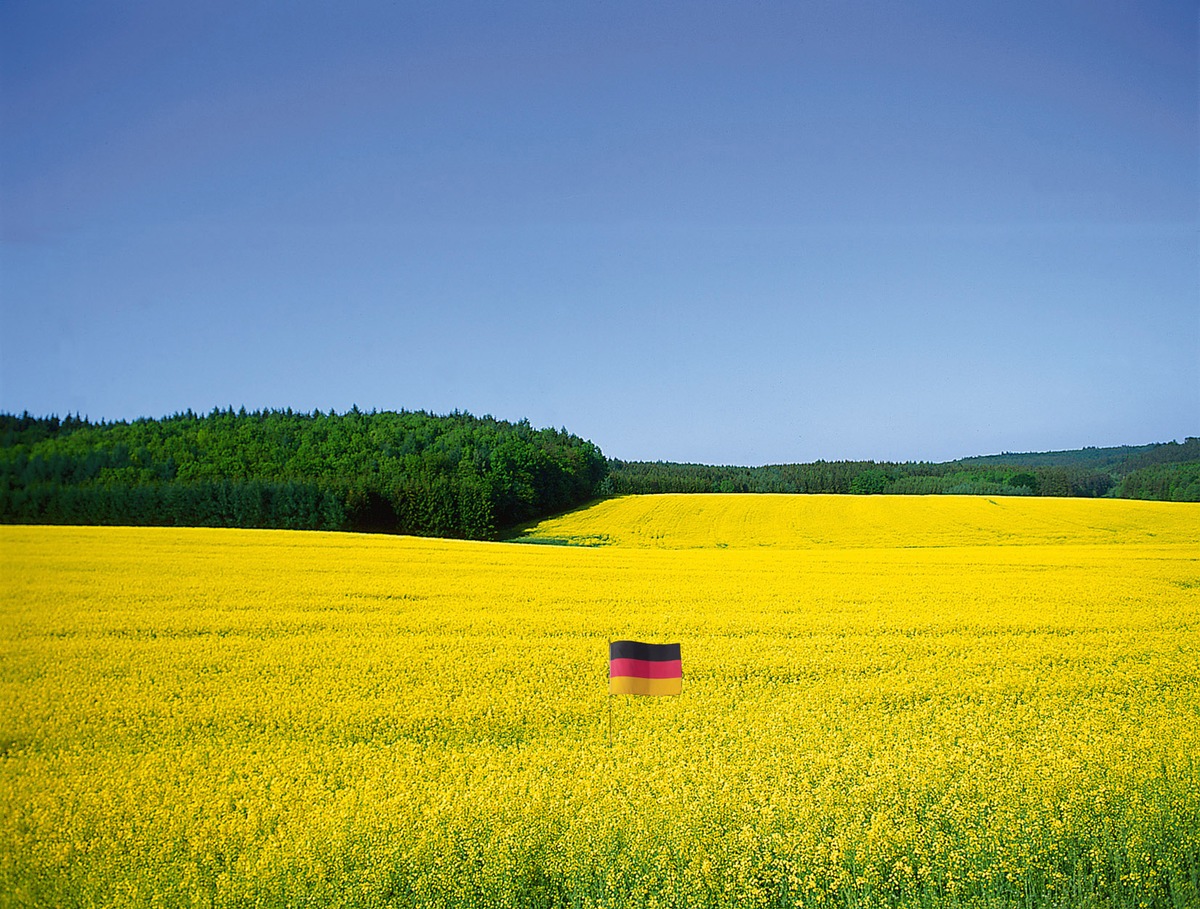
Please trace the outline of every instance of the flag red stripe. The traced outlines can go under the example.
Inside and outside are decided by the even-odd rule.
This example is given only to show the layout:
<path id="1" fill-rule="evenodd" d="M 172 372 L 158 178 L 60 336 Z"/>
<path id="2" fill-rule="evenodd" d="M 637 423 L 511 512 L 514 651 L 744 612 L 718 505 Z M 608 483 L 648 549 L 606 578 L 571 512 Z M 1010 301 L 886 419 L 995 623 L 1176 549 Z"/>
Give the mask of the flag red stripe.
<path id="1" fill-rule="evenodd" d="M 610 659 L 610 677 L 628 677 L 661 679 L 666 678 L 681 678 L 681 660 L 661 661 L 653 661 L 624 658 Z"/>

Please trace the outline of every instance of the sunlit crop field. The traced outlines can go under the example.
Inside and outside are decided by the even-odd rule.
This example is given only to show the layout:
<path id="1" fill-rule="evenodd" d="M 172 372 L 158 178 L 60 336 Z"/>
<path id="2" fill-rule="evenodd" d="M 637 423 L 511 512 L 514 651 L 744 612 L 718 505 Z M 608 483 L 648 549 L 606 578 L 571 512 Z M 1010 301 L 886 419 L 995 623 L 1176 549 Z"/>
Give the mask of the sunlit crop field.
<path id="1" fill-rule="evenodd" d="M 615 500 L 534 528 L 526 538 L 587 546 L 476 543 L 277 531 L 0 526 L 0 905 L 129 906 L 1170 906 L 1200 906 L 1200 508 L 1193 505 L 1086 500 L 845 497 L 665 496 Z M 606 649 L 610 637 L 682 643 L 684 686 L 679 698 L 608 697 Z"/>
<path id="2" fill-rule="evenodd" d="M 1200 510 L 1191 504 L 1077 498 L 1041 499 L 1032 497 L 769 495 L 688 494 L 682 495 L 630 496 L 607 500 L 527 529 L 524 539 L 641 548 L 741 548 L 808 549 L 947 547 L 1005 545 L 1169 543 L 1195 547 L 1200 540 Z"/>

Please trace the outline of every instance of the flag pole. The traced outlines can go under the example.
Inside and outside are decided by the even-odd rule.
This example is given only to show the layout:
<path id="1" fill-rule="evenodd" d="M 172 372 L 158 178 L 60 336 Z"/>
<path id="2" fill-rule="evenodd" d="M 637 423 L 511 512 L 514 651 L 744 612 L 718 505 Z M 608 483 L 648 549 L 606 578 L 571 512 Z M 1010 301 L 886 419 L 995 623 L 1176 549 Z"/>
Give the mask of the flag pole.
<path id="1" fill-rule="evenodd" d="M 608 718 L 607 746 L 611 747 L 612 733 L 612 697 L 611 691 L 606 694 Z M 611 638 L 608 638 L 608 647 L 610 655 L 610 666 L 611 664 Z"/>

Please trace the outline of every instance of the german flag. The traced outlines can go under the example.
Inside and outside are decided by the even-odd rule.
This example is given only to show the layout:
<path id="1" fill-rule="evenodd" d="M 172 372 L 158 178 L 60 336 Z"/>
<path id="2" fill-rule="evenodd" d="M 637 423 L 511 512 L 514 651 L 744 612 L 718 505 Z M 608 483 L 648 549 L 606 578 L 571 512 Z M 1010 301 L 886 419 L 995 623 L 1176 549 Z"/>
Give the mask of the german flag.
<path id="1" fill-rule="evenodd" d="M 633 641 L 616 641 L 610 643 L 610 694 L 655 695 L 680 695 L 682 690 L 681 653 L 679 644 L 651 644 Z"/>

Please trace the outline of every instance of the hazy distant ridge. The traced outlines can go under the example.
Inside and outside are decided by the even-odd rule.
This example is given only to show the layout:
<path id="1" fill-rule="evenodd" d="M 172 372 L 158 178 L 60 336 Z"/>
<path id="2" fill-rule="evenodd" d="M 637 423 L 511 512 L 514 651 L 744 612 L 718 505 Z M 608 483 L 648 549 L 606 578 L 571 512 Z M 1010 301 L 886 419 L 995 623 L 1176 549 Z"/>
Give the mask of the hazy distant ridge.
<path id="1" fill-rule="evenodd" d="M 609 474 L 601 489 L 610 494 L 737 492 L 867 494 L 956 494 L 1115 497 L 1200 502 L 1200 438 L 1188 437 L 1186 441 L 1080 450 L 986 455 L 939 463 L 925 462 L 823 461 L 750 467 L 609 460 Z"/>

